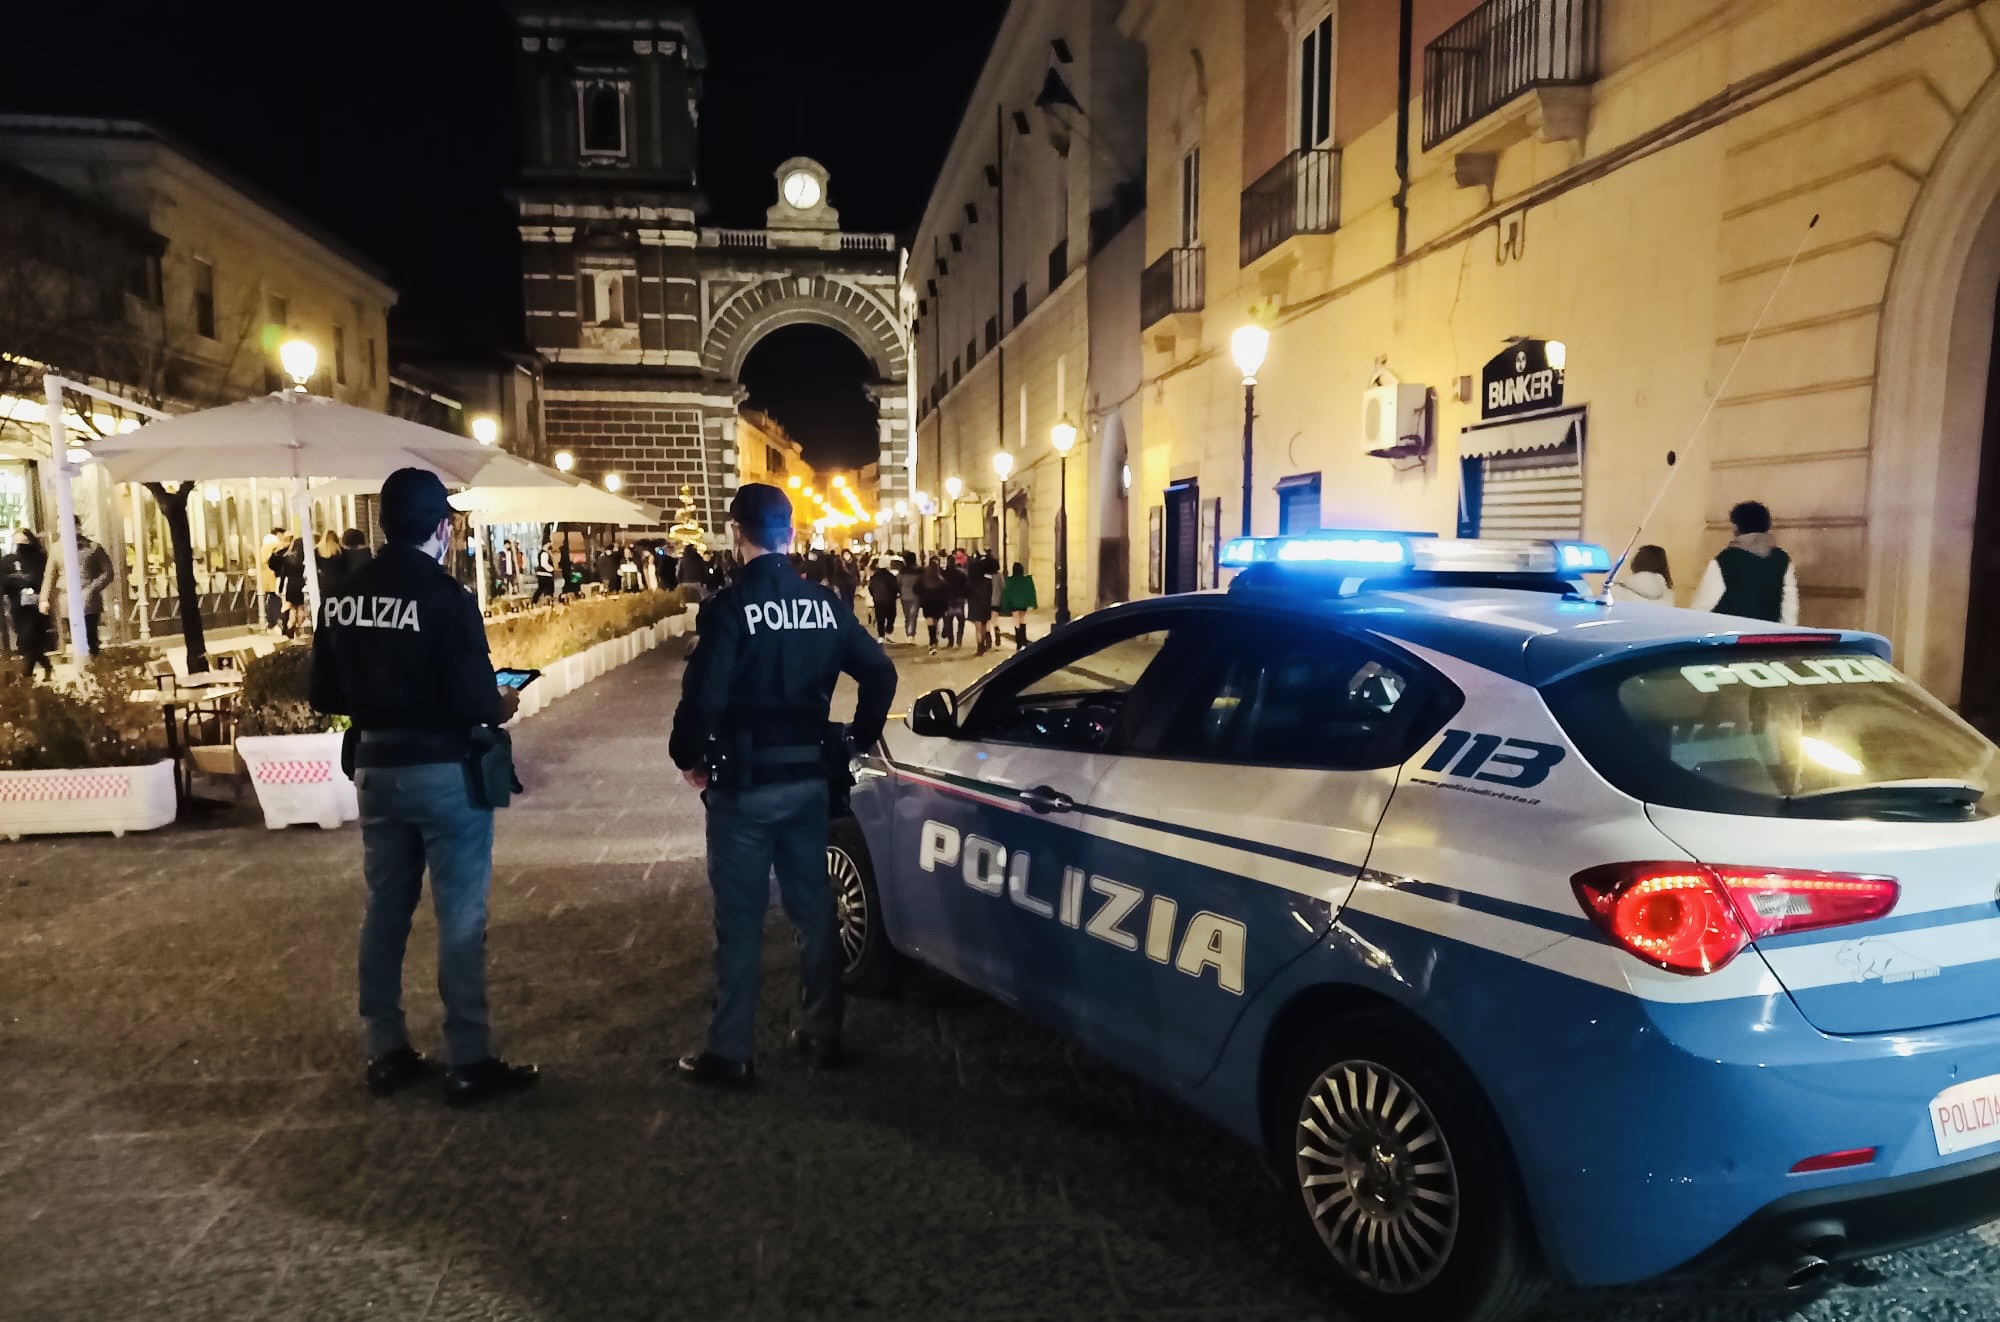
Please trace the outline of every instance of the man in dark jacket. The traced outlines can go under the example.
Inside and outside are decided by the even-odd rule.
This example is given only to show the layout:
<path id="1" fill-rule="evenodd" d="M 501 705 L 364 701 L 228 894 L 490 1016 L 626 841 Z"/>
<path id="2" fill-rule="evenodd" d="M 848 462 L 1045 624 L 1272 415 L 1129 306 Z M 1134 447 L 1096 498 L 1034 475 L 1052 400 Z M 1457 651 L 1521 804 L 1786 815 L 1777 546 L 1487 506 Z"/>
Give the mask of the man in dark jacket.
<path id="1" fill-rule="evenodd" d="M 743 1086 L 755 1080 L 752 1057 L 763 926 L 774 869 L 783 905 L 798 934 L 802 969 L 804 1027 L 793 1034 L 793 1046 L 826 1070 L 842 1064 L 841 950 L 833 895 L 825 874 L 831 760 L 845 767 L 849 746 L 865 748 L 879 740 L 894 693 L 897 672 L 882 649 L 832 591 L 800 579 L 785 554 L 792 538 L 791 502 L 778 487 L 753 482 L 739 489 L 730 506 L 732 540 L 744 560 L 733 583 L 703 605 L 670 737 L 669 754 L 688 784 L 705 792 L 710 883 L 714 897 L 716 991 L 706 1050 L 680 1058 L 677 1068 L 693 1083 Z M 843 673 L 859 682 L 854 721 L 832 747 L 828 721 L 834 687 Z"/>
<path id="2" fill-rule="evenodd" d="M 1794 625 L 1798 622 L 1799 598 L 1795 567 L 1787 552 L 1778 547 L 1770 534 L 1771 516 L 1768 508 L 1758 501 L 1745 501 L 1734 506 L 1729 514 L 1736 536 L 1709 564 L 1690 604 L 1690 609 Z"/>
<path id="3" fill-rule="evenodd" d="M 392 474 L 380 491 L 383 551 L 323 602 L 314 641 L 310 697 L 315 710 L 351 716 L 367 893 L 359 956 L 360 1007 L 372 1053 L 365 1080 L 378 1096 L 401 1091 L 432 1073 L 430 1063 L 409 1043 L 402 1006 L 402 964 L 413 914 L 428 867 L 438 932 L 438 974 L 448 1058 L 447 1101 L 459 1106 L 527 1087 L 538 1079 L 534 1066 L 514 1066 L 492 1055 L 487 1009 L 484 954 L 493 839 L 493 808 L 474 796 L 470 763 L 478 754 L 480 728 L 500 725 L 513 715 L 519 693 L 497 687 L 478 605 L 442 565 L 452 549 L 452 511 L 439 478 L 412 467 Z"/>

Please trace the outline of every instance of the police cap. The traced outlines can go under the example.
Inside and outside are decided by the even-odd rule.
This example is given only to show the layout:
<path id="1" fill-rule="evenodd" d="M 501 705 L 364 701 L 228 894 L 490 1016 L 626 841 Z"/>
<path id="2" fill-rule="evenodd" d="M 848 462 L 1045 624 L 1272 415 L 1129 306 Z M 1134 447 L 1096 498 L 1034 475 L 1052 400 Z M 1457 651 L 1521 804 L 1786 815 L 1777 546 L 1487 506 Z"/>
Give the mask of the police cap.
<path id="1" fill-rule="evenodd" d="M 752 483 L 740 487 L 730 504 L 729 516 L 757 546 L 768 549 L 776 547 L 791 531 L 793 514 L 791 502 L 782 490 L 770 484 Z"/>
<path id="2" fill-rule="evenodd" d="M 390 541 L 405 544 L 420 543 L 428 539 L 441 521 L 453 514 L 444 484 L 436 474 L 426 469 L 406 467 L 391 474 L 382 486 L 380 514 L 383 529 Z"/>

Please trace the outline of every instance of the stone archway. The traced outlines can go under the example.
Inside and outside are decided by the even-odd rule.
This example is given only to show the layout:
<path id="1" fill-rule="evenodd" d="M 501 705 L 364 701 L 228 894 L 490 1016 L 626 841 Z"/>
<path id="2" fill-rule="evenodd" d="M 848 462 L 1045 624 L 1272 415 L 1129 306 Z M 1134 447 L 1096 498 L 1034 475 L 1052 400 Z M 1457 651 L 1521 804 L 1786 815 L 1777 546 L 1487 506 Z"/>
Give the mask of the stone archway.
<path id="1" fill-rule="evenodd" d="M 1877 348 L 1869 509 L 1867 626 L 1892 638 L 1900 666 L 1944 700 L 1957 702 L 1962 684 L 1964 631 L 1971 588 L 1970 558 L 1996 289 L 2000 289 L 2000 77 L 1993 77 L 1972 100 L 1937 157 L 1909 214 L 1888 281 Z"/>
<path id="2" fill-rule="evenodd" d="M 908 355 L 892 307 L 873 294 L 836 276 L 797 275 L 768 277 L 732 292 L 712 311 L 703 348 L 703 369 L 716 376 L 735 381 L 749 352 L 764 335 L 788 325 L 809 324 L 823 326 L 843 333 L 866 354 L 880 384 L 900 383 L 907 377 Z"/>

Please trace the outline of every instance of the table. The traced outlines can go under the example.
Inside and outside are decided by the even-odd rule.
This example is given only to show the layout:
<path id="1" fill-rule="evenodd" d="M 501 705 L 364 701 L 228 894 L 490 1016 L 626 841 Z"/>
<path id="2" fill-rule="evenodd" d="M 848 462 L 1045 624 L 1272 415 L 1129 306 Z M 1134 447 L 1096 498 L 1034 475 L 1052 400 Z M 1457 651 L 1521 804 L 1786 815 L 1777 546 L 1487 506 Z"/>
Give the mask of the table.
<path id="1" fill-rule="evenodd" d="M 161 706 L 164 715 L 169 755 L 174 762 L 177 803 L 185 807 L 191 798 L 191 774 L 187 749 L 184 745 L 181 726 L 176 719 L 177 709 L 185 709 L 190 715 L 198 707 L 232 700 L 242 692 L 242 684 L 231 679 L 212 680 L 203 675 L 201 683 L 185 682 L 174 687 L 134 691 L 130 696 L 131 701 Z"/>

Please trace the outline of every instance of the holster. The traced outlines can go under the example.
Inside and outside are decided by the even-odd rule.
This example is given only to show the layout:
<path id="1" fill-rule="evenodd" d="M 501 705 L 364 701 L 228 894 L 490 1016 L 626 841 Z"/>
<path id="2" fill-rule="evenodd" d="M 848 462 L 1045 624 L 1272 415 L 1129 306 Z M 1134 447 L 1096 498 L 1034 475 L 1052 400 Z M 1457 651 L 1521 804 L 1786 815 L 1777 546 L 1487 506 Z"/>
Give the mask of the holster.
<path id="1" fill-rule="evenodd" d="M 479 726 L 469 736 L 475 752 L 466 764 L 469 796 L 476 805 L 495 810 L 509 806 L 512 797 L 525 791 L 515 774 L 511 735 L 500 727 Z"/>
<path id="2" fill-rule="evenodd" d="M 822 745 L 822 767 L 827 780 L 831 817 L 845 817 L 850 807 L 850 793 L 856 782 L 852 772 L 852 750 L 845 724 L 830 722 L 826 727 Z"/>

